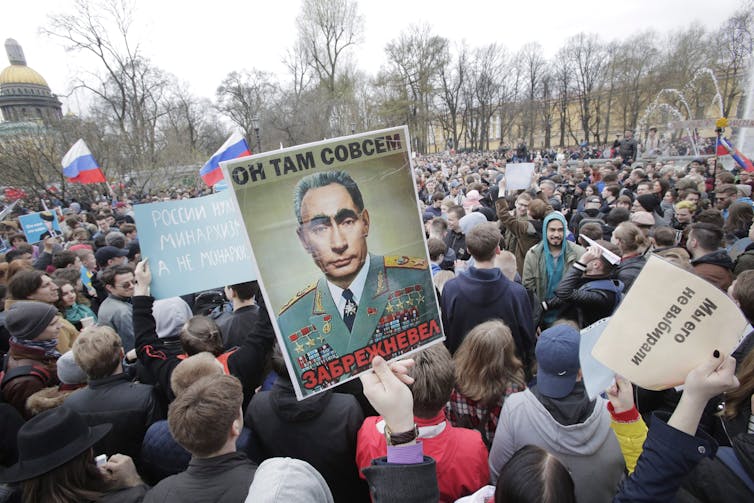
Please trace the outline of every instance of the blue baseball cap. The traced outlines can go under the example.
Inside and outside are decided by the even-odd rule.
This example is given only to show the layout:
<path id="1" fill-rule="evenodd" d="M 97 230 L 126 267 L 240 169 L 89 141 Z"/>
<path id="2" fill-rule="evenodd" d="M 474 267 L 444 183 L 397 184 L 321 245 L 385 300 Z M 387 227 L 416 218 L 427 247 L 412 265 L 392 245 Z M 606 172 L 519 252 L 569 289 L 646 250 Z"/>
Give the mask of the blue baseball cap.
<path id="1" fill-rule="evenodd" d="M 545 396 L 552 398 L 562 398 L 570 394 L 576 383 L 580 367 L 579 354 L 579 345 L 580 335 L 579 331 L 569 325 L 564 324 L 552 327 L 542 332 L 537 343 L 535 350 L 538 371 L 537 376 L 537 389 Z"/>

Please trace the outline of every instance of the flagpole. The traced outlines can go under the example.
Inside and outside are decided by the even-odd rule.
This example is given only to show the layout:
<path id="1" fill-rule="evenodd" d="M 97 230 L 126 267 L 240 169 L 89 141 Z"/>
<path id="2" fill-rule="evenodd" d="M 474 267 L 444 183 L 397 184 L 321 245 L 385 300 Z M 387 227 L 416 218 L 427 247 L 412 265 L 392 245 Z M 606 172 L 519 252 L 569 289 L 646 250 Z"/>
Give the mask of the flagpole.
<path id="1" fill-rule="evenodd" d="M 715 188 L 718 163 L 718 147 L 721 143 L 721 140 L 724 129 L 721 125 L 718 125 L 715 130 L 717 134 L 717 138 L 715 147 L 714 152 L 714 158 L 713 181 L 713 203 L 714 205 L 717 196 L 714 188 Z"/>

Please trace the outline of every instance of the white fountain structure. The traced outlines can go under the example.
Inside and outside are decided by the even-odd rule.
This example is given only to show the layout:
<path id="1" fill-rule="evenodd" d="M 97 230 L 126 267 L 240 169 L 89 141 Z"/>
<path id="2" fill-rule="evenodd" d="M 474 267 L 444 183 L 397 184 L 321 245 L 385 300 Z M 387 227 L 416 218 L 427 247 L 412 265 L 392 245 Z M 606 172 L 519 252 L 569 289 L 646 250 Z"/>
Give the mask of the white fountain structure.
<path id="1" fill-rule="evenodd" d="M 649 127 L 649 119 L 656 111 L 665 111 L 674 117 L 679 121 L 686 121 L 694 119 L 691 109 L 683 91 L 675 88 L 664 88 L 659 91 L 655 98 L 646 109 L 637 125 L 640 135 L 646 132 Z M 698 70 L 694 76 L 683 88 L 687 92 L 694 89 L 694 85 L 700 78 L 708 75 L 714 86 L 715 94 L 710 104 L 718 104 L 719 115 L 715 119 L 722 117 L 724 112 L 722 95 L 721 95 L 718 82 L 712 70 L 706 67 Z M 678 108 L 665 101 L 660 101 L 667 95 L 672 96 L 681 103 L 685 112 L 685 116 Z M 698 155 L 699 151 L 693 134 L 690 128 L 686 127 L 686 131 L 693 150 L 694 155 Z M 748 93 L 747 101 L 753 101 L 749 99 L 751 93 Z"/>

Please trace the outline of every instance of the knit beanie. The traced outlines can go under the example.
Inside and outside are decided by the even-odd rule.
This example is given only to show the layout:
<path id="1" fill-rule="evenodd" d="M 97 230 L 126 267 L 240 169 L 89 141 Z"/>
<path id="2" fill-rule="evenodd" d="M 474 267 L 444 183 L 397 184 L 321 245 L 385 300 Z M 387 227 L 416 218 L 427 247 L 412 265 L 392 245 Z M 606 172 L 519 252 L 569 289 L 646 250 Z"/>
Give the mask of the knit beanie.
<path id="1" fill-rule="evenodd" d="M 61 383 L 71 385 L 87 383 L 87 375 L 76 362 L 74 358 L 73 351 L 68 351 L 57 360 L 57 376 Z"/>
<path id="2" fill-rule="evenodd" d="M 14 303 L 6 313 L 5 324 L 10 335 L 20 340 L 33 340 L 43 332 L 58 313 L 57 309 L 50 305 L 45 303 L 34 301 L 19 301 Z"/>
<path id="3" fill-rule="evenodd" d="M 646 211 L 651 213 L 657 210 L 657 208 L 659 205 L 659 201 L 657 197 L 653 194 L 644 194 L 637 197 L 637 199 L 640 204 Z"/>

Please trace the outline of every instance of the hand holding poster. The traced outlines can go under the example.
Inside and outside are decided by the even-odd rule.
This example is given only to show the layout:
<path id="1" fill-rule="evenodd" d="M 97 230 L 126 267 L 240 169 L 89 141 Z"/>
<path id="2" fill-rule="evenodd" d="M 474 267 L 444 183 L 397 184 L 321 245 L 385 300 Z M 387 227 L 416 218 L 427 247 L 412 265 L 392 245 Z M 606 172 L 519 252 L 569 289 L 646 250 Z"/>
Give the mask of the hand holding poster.
<path id="1" fill-rule="evenodd" d="M 506 186 L 507 190 L 511 191 L 523 189 L 528 189 L 532 183 L 532 178 L 535 168 L 534 163 L 508 163 L 505 172 Z"/>
<path id="2" fill-rule="evenodd" d="M 153 276 L 151 291 L 156 299 L 172 297 L 217 287 L 255 280 L 251 252 L 242 221 L 228 191 L 199 198 L 138 205 L 134 205 L 134 217 L 139 230 L 141 255 L 150 259 Z"/>
<path id="3" fill-rule="evenodd" d="M 278 315 L 273 318 L 278 339 L 299 399 L 351 379 L 370 367 L 371 359 L 378 354 L 389 360 L 443 339 L 409 158 L 407 131 L 405 127 L 378 131 L 270 152 L 224 163 L 225 180 L 229 180 L 248 233 L 267 305 Z"/>
<path id="4" fill-rule="evenodd" d="M 44 212 L 33 213 L 19 216 L 19 222 L 26 237 L 28 243 L 37 243 L 49 237 L 54 237 L 62 235 L 55 212 L 49 211 L 42 211 Z"/>
<path id="5" fill-rule="evenodd" d="M 736 348 L 744 334 L 748 321 L 728 296 L 712 284 L 652 254 L 619 308 L 612 317 L 592 352 L 593 356 L 615 372 L 646 389 L 663 390 L 683 383 L 689 371 L 708 359 L 715 349 L 728 355 Z"/>

